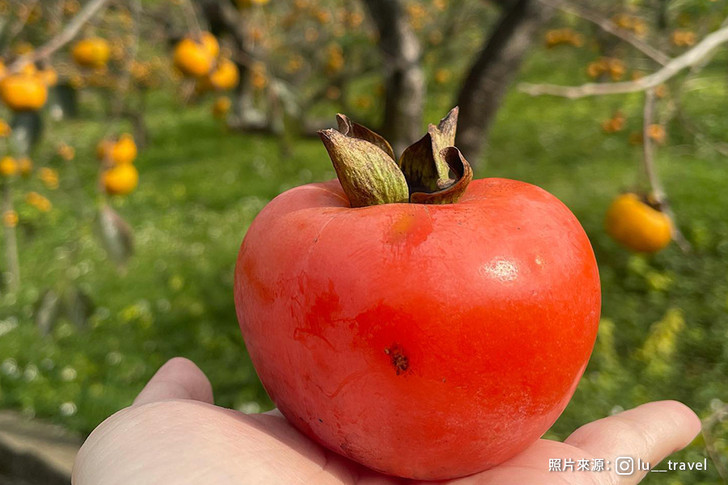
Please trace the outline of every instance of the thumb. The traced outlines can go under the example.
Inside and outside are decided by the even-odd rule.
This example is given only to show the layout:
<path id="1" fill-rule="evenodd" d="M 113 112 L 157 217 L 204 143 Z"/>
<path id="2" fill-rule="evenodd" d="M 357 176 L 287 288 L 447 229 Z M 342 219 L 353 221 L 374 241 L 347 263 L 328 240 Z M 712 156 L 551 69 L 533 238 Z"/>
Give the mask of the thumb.
<path id="1" fill-rule="evenodd" d="M 133 406 L 159 401 L 174 399 L 185 399 L 201 401 L 206 403 L 213 404 L 213 394 L 211 384 L 203 372 L 190 360 L 180 357 L 175 357 L 164 364 L 149 381 L 134 401 Z"/>

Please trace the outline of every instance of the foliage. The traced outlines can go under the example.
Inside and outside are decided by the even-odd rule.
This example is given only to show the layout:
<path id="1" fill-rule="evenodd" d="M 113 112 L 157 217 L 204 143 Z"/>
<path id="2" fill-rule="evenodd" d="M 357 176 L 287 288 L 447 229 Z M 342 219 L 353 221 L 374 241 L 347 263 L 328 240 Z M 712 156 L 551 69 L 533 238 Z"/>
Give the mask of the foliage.
<path id="1" fill-rule="evenodd" d="M 14 203 L 23 283 L 18 293 L 0 292 L 0 407 L 20 408 L 26 415 L 49 418 L 86 434 L 112 412 L 128 405 L 154 371 L 169 357 L 182 354 L 196 361 L 212 380 L 218 404 L 250 412 L 271 406 L 250 365 L 237 326 L 232 296 L 233 270 L 238 247 L 248 225 L 265 203 L 287 188 L 335 176 L 320 141 L 298 137 L 289 147 L 270 135 L 230 133 L 211 119 L 212 98 L 194 97 L 187 106 L 170 85 L 170 52 L 163 52 L 165 35 L 145 31 L 138 49 L 144 66 L 138 66 L 139 107 L 151 132 L 135 163 L 141 174 L 137 190 L 130 197 L 110 197 L 111 204 L 134 229 L 135 255 L 120 272 L 109 260 L 90 221 L 95 216 L 96 144 L 109 133 L 108 83 L 121 75 L 121 63 L 112 51 L 111 69 L 99 78 L 70 64 L 68 53 L 62 53 L 58 73 L 71 84 L 82 87 L 79 118 L 52 124 L 32 154 L 39 171 L 29 178 L 17 177 Z M 724 67 L 728 56 L 720 50 L 699 77 L 679 76 L 666 85 L 659 105 L 656 162 L 680 228 L 694 249 L 685 255 L 674 244 L 652 256 L 631 254 L 612 241 L 603 230 L 603 216 L 615 194 L 640 184 L 640 148 L 631 134 L 642 130 L 642 97 L 635 95 L 569 101 L 510 92 L 494 126 L 485 162 L 476 176 L 508 177 L 534 183 L 554 193 L 576 213 L 594 245 L 603 285 L 603 318 L 594 354 L 572 402 L 547 436 L 562 439 L 582 423 L 655 399 L 679 399 L 707 418 L 728 402 L 724 377 L 728 372 L 728 232 L 725 151 L 726 118 L 716 107 L 727 96 Z M 309 111 L 332 119 L 333 111 L 350 106 L 353 120 L 377 119 L 381 110 L 380 76 L 370 70 L 371 34 L 359 6 L 340 19 L 338 2 L 251 2 L 252 17 L 262 28 L 249 31 L 264 63 L 257 66 L 260 92 L 274 75 L 310 97 L 321 90 L 323 100 Z M 482 42 L 484 24 L 492 23 L 494 7 L 468 1 L 462 13 L 434 14 L 444 2 L 434 0 L 408 12 L 427 51 L 423 60 L 428 78 L 427 120 L 435 121 L 451 107 L 454 89 L 467 69 L 467 57 L 454 55 L 453 45 L 470 53 Z M 562 84 L 583 84 L 595 72 L 609 82 L 616 76 L 628 78 L 654 66 L 594 28 L 569 15 L 552 21 L 559 42 L 531 54 L 520 78 Z M 666 48 L 671 56 L 689 48 L 691 31 L 700 39 L 726 11 L 723 2 L 671 2 L 670 25 L 680 33 Z M 668 483 L 712 484 L 719 481 L 714 464 L 705 472 L 672 472 Z M 728 422 L 724 420 L 712 428 L 717 456 L 728 457 Z M 633 19 L 648 17 L 644 2 L 630 2 L 630 19 L 615 18 L 638 34 L 643 28 Z M 700 438 L 673 459 L 703 460 L 706 443 Z M 270 4 L 276 14 L 295 13 L 288 38 L 265 10 Z M 108 35 L 116 24 L 132 29 L 121 9 L 96 28 Z M 46 29 L 40 22 L 26 30 L 27 41 L 38 46 Z M 364 24 L 354 35 L 336 31 L 339 21 Z M 315 28 L 318 44 L 303 42 Z M 143 4 L 167 9 L 166 0 Z M 176 10 L 171 22 L 182 25 L 182 15 Z M 115 120 L 127 130 L 134 120 Z M 653 475 L 644 483 L 659 483 Z"/>

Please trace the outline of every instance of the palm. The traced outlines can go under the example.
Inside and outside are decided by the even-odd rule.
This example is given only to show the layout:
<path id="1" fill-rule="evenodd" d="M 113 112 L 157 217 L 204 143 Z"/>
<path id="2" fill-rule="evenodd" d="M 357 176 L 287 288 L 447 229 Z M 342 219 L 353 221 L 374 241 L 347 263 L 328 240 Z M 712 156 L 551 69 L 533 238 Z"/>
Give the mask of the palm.
<path id="1" fill-rule="evenodd" d="M 90 483 L 175 483 L 352 484 L 394 484 L 414 482 L 385 476 L 365 468 L 321 447 L 296 430 L 277 412 L 249 415 L 212 405 L 210 392 L 193 381 L 175 380 L 195 372 L 177 360 L 181 375 L 172 375 L 163 367 L 138 398 L 136 405 L 125 409 L 110 418 L 93 433 L 80 452 L 74 471 L 74 484 L 79 485 Z M 494 469 L 449 482 L 453 485 L 480 484 L 587 484 L 614 483 L 615 472 L 549 472 L 549 459 L 603 459 L 612 463 L 617 455 L 630 455 L 655 464 L 669 453 L 687 444 L 697 431 L 699 423 L 693 413 L 679 403 L 662 402 L 648 404 L 622 414 L 594 422 L 579 429 L 564 443 L 541 439 L 522 453 Z M 623 483 L 638 483 L 640 475 L 625 477 Z"/>

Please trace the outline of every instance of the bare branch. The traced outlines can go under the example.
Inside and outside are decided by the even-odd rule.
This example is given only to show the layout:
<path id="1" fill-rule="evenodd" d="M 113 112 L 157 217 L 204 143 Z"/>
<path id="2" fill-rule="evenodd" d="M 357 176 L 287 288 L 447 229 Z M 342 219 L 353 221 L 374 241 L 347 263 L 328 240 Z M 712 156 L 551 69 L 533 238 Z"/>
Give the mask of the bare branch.
<path id="1" fill-rule="evenodd" d="M 728 404 L 724 404 L 707 418 L 703 420 L 701 431 L 704 439 L 706 451 L 713 462 L 717 472 L 725 484 L 728 480 L 728 471 L 725 467 L 722 461 L 721 456 L 715 445 L 715 440 L 710 429 L 714 426 L 728 417 Z"/>
<path id="2" fill-rule="evenodd" d="M 194 6 L 190 0 L 182 0 L 181 5 L 185 18 L 186 22 L 190 30 L 195 38 L 199 38 L 201 31 L 201 25 Z"/>
<path id="3" fill-rule="evenodd" d="M 128 57 L 126 61 L 124 70 L 121 74 L 119 80 L 115 98 L 112 102 L 111 116 L 109 120 L 109 128 L 107 134 L 111 130 L 115 119 L 121 116 L 124 110 L 124 105 L 132 83 L 132 71 L 138 55 L 140 35 L 140 26 L 142 11 L 142 7 L 141 0 L 130 0 L 129 6 L 133 16 L 131 31 L 132 40 L 128 48 Z"/>
<path id="4" fill-rule="evenodd" d="M 635 35 L 618 27 L 609 19 L 603 17 L 598 13 L 591 10 L 583 6 L 564 0 L 537 0 L 543 4 L 573 14 L 595 24 L 605 31 L 615 36 L 628 43 L 661 65 L 665 65 L 669 63 L 670 57 L 640 39 Z"/>
<path id="5" fill-rule="evenodd" d="M 695 65 L 712 52 L 718 46 L 728 41 L 728 27 L 723 27 L 707 36 L 690 50 L 672 60 L 659 70 L 649 75 L 635 81 L 612 83 L 589 83 L 579 86 L 565 86 L 545 84 L 537 84 L 523 83 L 519 85 L 519 90 L 532 96 L 547 95 L 565 97 L 571 99 L 600 95 L 620 94 L 644 91 L 657 86 L 671 78 L 684 69 Z"/>
<path id="6" fill-rule="evenodd" d="M 8 67 L 8 71 L 13 72 L 21 68 L 23 65 L 47 58 L 72 40 L 78 33 L 83 25 L 91 19 L 110 0 L 90 0 L 66 26 L 59 34 L 31 53 L 20 57 Z"/>
<path id="7" fill-rule="evenodd" d="M 24 15 L 16 21 L 13 25 L 7 40 L 5 44 L 10 45 L 15 37 L 21 33 L 27 24 L 28 21 L 33 13 L 36 6 L 39 0 L 33 0 L 27 3 L 25 8 Z"/>
<path id="8" fill-rule="evenodd" d="M 653 89 L 649 89 L 645 91 L 645 98 L 643 114 L 643 165 L 652 191 L 657 200 L 662 203 L 665 198 L 665 193 L 659 178 L 657 177 L 654 165 L 654 149 L 650 132 L 650 128 L 653 123 L 655 100 L 655 94 Z"/>
<path id="9" fill-rule="evenodd" d="M 653 142 L 650 136 L 650 128 L 653 124 L 655 104 L 655 96 L 654 89 L 651 88 L 645 91 L 645 102 L 643 116 L 643 164 L 649 183 L 652 192 L 659 203 L 663 212 L 668 215 L 673 222 L 672 229 L 672 236 L 674 240 L 683 253 L 687 253 L 691 251 L 691 246 L 679 229 L 675 223 L 675 216 L 672 210 L 661 182 L 657 174 L 654 162 L 654 149 Z"/>

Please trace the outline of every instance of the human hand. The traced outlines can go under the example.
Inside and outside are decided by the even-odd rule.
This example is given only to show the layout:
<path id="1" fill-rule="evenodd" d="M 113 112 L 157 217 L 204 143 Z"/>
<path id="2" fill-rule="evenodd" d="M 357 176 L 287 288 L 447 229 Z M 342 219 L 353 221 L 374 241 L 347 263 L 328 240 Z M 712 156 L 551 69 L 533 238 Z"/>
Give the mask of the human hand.
<path id="1" fill-rule="evenodd" d="M 187 359 L 175 358 L 166 363 L 152 378 L 131 406 L 114 414 L 96 428 L 79 451 L 73 470 L 73 485 L 156 484 L 314 484 L 318 485 L 349 484 L 414 484 L 419 482 L 389 477 L 367 469 L 318 445 L 299 432 L 277 411 L 259 414 L 245 414 L 213 405 L 212 387 L 200 369 Z M 549 472 L 550 459 L 590 460 L 604 459 L 607 467 L 614 466 L 615 456 L 628 456 L 655 465 L 671 453 L 686 446 L 700 430 L 700 421 L 690 409 L 674 400 L 650 403 L 585 425 L 577 429 L 564 443 L 541 439 L 521 453 L 495 468 L 467 477 L 446 482 L 452 485 L 508 485 L 515 484 L 566 485 L 635 484 L 648 472 L 639 470 L 630 476 L 617 476 L 613 470 Z"/>

